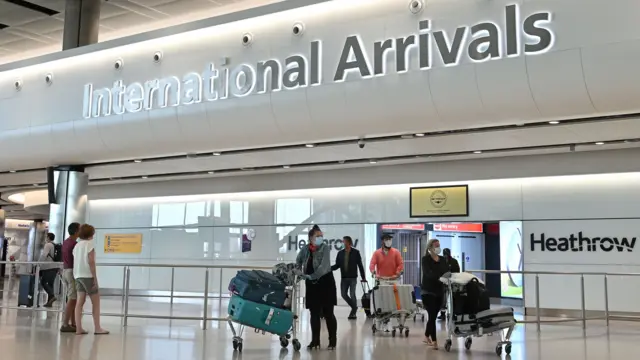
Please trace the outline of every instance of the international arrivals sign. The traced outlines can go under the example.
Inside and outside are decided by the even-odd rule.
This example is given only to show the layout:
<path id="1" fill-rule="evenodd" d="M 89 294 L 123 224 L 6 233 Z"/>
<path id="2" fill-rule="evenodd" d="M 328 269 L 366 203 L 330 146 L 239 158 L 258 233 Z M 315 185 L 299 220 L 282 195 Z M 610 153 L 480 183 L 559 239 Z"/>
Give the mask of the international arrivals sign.
<path id="1" fill-rule="evenodd" d="M 480 62 L 518 56 L 544 53 L 553 47 L 554 35 L 549 26 L 552 20 L 551 12 L 536 12 L 523 19 L 517 4 L 505 6 L 503 22 L 482 22 L 469 26 L 460 26 L 451 33 L 437 28 L 430 19 L 418 21 L 416 34 L 386 38 L 373 43 L 373 53 L 367 53 L 368 47 L 358 35 L 347 36 L 340 54 L 324 54 L 321 40 L 310 41 L 308 54 L 295 54 L 283 59 L 273 58 L 253 63 L 240 63 L 236 65 L 210 63 L 204 66 L 204 71 L 153 79 L 126 84 L 120 79 L 111 86 L 101 87 L 89 82 L 84 88 L 83 113 L 84 118 L 100 117 L 215 101 L 257 94 L 317 86 L 327 82 L 343 82 L 351 72 L 363 79 L 385 75 L 391 72 L 400 73 L 407 72 L 411 66 L 424 71 L 431 69 L 435 58 L 440 59 L 444 66 L 455 66 L 464 58 L 474 62 Z M 328 57 L 337 62 L 335 69 L 329 74 L 323 74 L 323 63 Z M 395 57 L 395 67 L 391 69 L 385 65 L 389 57 Z M 410 59 L 417 63 L 410 64 Z"/>

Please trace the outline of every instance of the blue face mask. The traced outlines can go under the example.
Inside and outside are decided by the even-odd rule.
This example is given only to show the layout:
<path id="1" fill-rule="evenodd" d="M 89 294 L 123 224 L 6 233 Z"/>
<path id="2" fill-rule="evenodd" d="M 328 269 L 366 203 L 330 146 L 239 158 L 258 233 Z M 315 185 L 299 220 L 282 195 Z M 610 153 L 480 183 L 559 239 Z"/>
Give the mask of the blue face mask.
<path id="1" fill-rule="evenodd" d="M 324 240 L 322 236 L 317 236 L 314 240 L 314 245 L 317 246 L 321 245 L 322 244 Z"/>

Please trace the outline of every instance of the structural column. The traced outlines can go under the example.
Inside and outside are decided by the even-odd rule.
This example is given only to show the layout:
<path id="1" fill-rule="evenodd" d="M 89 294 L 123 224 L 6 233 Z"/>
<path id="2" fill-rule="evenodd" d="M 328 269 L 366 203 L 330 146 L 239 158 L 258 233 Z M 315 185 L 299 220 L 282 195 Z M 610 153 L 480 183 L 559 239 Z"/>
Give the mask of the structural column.
<path id="1" fill-rule="evenodd" d="M 75 166 L 62 166 L 53 169 L 52 175 L 48 181 L 53 182 L 53 198 L 50 199 L 49 231 L 56 235 L 56 242 L 61 242 L 67 237 L 66 230 L 69 224 L 76 222 L 81 224 L 85 223 L 87 206 L 88 175 L 84 172 L 84 168 Z"/>
<path id="2" fill-rule="evenodd" d="M 93 44 L 98 42 L 101 0 L 66 0 L 63 40 L 63 50 L 66 50 Z"/>

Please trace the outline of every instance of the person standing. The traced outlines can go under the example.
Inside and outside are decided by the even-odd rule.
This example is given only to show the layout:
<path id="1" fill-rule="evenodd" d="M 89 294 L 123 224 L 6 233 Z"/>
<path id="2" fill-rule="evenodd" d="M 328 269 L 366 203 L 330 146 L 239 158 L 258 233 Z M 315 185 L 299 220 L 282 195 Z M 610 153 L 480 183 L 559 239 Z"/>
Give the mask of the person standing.
<path id="1" fill-rule="evenodd" d="M 450 273 L 460 273 L 460 266 L 457 260 L 451 256 L 451 251 L 448 247 L 442 250 L 443 258 L 448 267 Z M 439 320 L 446 320 L 446 301 L 443 296 L 443 305 L 440 314 Z"/>
<path id="2" fill-rule="evenodd" d="M 62 279 L 66 289 L 66 295 L 67 301 L 63 320 L 63 324 L 60 331 L 65 333 L 70 332 L 76 332 L 76 324 L 74 312 L 77 301 L 77 294 L 76 285 L 73 273 L 74 262 L 73 251 L 77 243 L 80 227 L 79 223 L 74 222 L 68 226 L 69 237 L 62 243 L 62 252 L 63 266 Z"/>
<path id="3" fill-rule="evenodd" d="M 55 248 L 54 241 L 56 236 L 52 233 L 48 233 L 46 242 L 41 253 L 39 261 L 42 262 L 51 263 L 53 264 L 40 264 L 40 282 L 47 295 L 47 301 L 44 305 L 44 307 L 50 308 L 56 300 L 55 295 L 54 284 L 59 268 L 57 264 L 54 264 L 55 254 Z"/>
<path id="4" fill-rule="evenodd" d="M 100 335 L 109 334 L 109 332 L 103 329 L 100 322 L 100 299 L 98 282 L 96 270 L 96 257 L 93 239 L 95 234 L 95 230 L 93 226 L 85 224 L 80 227 L 79 234 L 80 241 L 76 245 L 73 250 L 73 254 L 74 264 L 73 273 L 76 284 L 78 298 L 75 309 L 76 327 L 76 335 L 83 335 L 87 333 L 82 326 L 82 317 L 83 307 L 87 296 L 89 296 L 92 304 L 92 313 L 94 324 L 94 331 L 95 335 Z"/>
<path id="5" fill-rule="evenodd" d="M 349 236 L 343 236 L 344 249 L 339 251 L 336 257 L 336 262 L 332 269 L 334 271 L 340 268 L 341 276 L 341 293 L 342 297 L 347 303 L 351 307 L 351 311 L 348 317 L 349 320 L 357 319 L 356 313 L 358 308 L 356 295 L 357 279 L 357 272 L 359 271 L 363 282 L 366 281 L 365 271 L 360 253 L 357 249 L 353 248 L 353 239 Z"/>
<path id="6" fill-rule="evenodd" d="M 428 319 L 425 331 L 425 338 L 423 342 L 437 349 L 438 347 L 436 331 L 436 319 L 443 303 L 444 291 L 444 286 L 439 279 L 449 273 L 449 268 L 443 257 L 439 256 L 441 252 L 439 240 L 435 239 L 430 239 L 427 244 L 427 250 L 425 255 L 422 259 L 422 280 L 421 284 L 422 296 L 428 315 Z"/>
<path id="7" fill-rule="evenodd" d="M 310 318 L 312 337 L 312 342 L 308 345 L 307 349 L 316 349 L 320 347 L 321 322 L 322 315 L 325 319 L 329 336 L 329 350 L 335 349 L 337 344 L 337 321 L 334 312 L 334 308 L 337 304 L 336 284 L 333 274 L 331 270 L 330 251 L 329 245 L 324 243 L 323 235 L 319 227 L 313 227 L 308 234 L 308 245 L 300 249 L 296 261 L 297 266 L 302 270 L 306 289 L 305 306 L 310 312 Z"/>
<path id="8" fill-rule="evenodd" d="M 371 259 L 369 268 L 371 272 L 376 274 L 377 277 L 388 278 L 399 278 L 404 268 L 403 260 L 400 251 L 392 247 L 392 235 L 387 233 L 382 235 L 382 242 L 383 244 L 381 248 L 375 251 Z"/>

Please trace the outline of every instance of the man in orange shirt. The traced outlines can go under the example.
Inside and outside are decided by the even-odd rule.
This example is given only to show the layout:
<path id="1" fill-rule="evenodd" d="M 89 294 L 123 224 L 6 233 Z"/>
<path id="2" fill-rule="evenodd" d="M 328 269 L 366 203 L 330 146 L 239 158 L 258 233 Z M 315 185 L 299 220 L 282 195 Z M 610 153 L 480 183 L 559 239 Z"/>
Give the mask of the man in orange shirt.
<path id="1" fill-rule="evenodd" d="M 375 272 L 377 277 L 390 278 L 396 278 L 401 275 L 404 267 L 403 260 L 400 251 L 392 247 L 392 235 L 387 233 L 382 235 L 382 242 L 383 244 L 381 248 L 375 251 L 371 259 L 370 266 L 370 270 L 373 274 Z"/>

